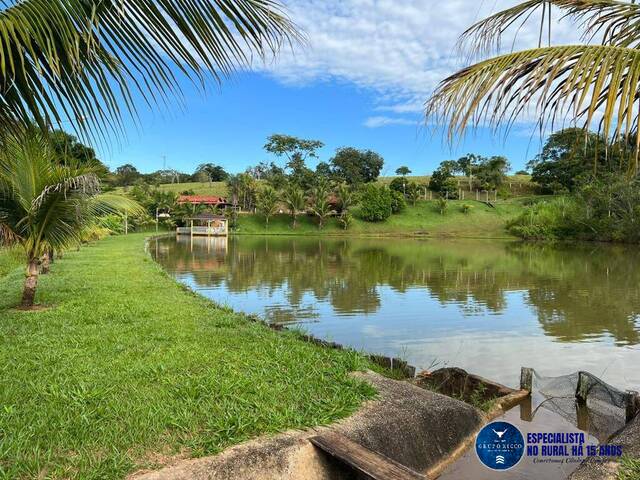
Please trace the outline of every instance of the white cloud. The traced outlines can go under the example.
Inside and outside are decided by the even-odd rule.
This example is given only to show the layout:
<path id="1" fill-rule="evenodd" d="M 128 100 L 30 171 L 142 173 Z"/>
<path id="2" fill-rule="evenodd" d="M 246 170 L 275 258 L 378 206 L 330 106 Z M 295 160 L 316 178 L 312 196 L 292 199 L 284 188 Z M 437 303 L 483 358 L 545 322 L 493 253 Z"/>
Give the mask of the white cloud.
<path id="1" fill-rule="evenodd" d="M 417 121 L 404 118 L 396 117 L 378 116 L 374 116 L 366 119 L 364 125 L 369 128 L 377 128 L 392 125 L 417 125 Z"/>
<path id="2" fill-rule="evenodd" d="M 290 0 L 286 2 L 292 19 L 306 32 L 309 46 L 292 52 L 284 50 L 277 61 L 261 67 L 282 82 L 299 85 L 317 81 L 340 80 L 372 91 L 377 95 L 374 110 L 401 114 L 421 112 L 423 103 L 439 82 L 466 63 L 457 55 L 455 47 L 458 36 L 473 23 L 493 12 L 517 4 L 517 0 L 449 0 L 442 2 L 427 0 Z M 533 18 L 519 33 L 519 46 L 536 46 L 538 39 L 537 21 Z M 554 43 L 564 43 L 576 40 L 575 27 L 565 22 L 554 27 Z M 384 123 L 381 117 L 374 117 L 365 123 Z M 385 124 L 402 124 L 401 119 L 395 118 Z"/>

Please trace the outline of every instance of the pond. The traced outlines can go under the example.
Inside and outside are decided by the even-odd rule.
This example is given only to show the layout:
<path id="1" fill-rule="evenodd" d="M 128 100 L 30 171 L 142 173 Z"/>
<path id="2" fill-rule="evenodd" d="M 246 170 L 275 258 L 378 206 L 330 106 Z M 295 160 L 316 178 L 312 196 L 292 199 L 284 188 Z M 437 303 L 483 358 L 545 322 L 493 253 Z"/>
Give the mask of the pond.
<path id="1" fill-rule="evenodd" d="M 249 313 L 256 313 L 273 322 L 302 328 L 315 336 L 374 353 L 401 357 L 422 370 L 454 365 L 514 387 L 518 385 L 520 366 L 529 366 L 550 377 L 585 369 L 620 389 L 640 388 L 640 253 L 633 247 L 598 245 L 560 246 L 481 240 L 428 240 L 389 238 L 326 238 L 259 236 L 240 236 L 225 238 L 169 237 L 154 240 L 149 247 L 153 256 L 175 278 L 218 303 Z"/>

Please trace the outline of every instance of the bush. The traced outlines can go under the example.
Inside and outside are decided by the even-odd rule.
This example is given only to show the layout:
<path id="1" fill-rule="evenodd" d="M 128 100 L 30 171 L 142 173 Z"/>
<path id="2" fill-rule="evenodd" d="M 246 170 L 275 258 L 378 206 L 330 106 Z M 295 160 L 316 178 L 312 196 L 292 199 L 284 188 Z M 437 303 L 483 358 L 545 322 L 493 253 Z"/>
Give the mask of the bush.
<path id="1" fill-rule="evenodd" d="M 575 197 L 562 197 L 548 201 L 544 201 L 535 203 L 519 216 L 507 224 L 508 230 L 513 234 L 523 239 L 538 240 L 578 239 L 584 237 L 586 225 L 582 222 L 584 212 Z"/>
<path id="2" fill-rule="evenodd" d="M 384 186 L 373 184 L 367 184 L 362 189 L 360 200 L 360 209 L 359 214 L 362 219 L 369 222 L 378 222 L 386 220 L 392 213 L 392 206 L 393 202 L 392 197 L 391 190 Z"/>
<path id="3" fill-rule="evenodd" d="M 635 243 L 640 243 L 640 181 L 636 180 L 629 181 L 623 177 L 613 176 L 580 188 L 576 194 L 534 204 L 519 216 L 508 224 L 508 228 L 513 234 L 526 239 L 590 240 Z"/>
<path id="4" fill-rule="evenodd" d="M 392 202 L 391 206 L 392 214 L 396 214 L 401 212 L 406 209 L 407 205 L 404 195 L 400 192 L 392 190 L 391 193 L 391 198 Z"/>
<path id="5" fill-rule="evenodd" d="M 341 227 L 345 230 L 346 230 L 351 226 L 353 221 L 353 217 L 350 212 L 346 211 L 344 211 L 338 218 L 339 223 Z"/>
<path id="6" fill-rule="evenodd" d="M 394 191 L 399 192 L 404 194 L 404 192 L 409 182 L 404 178 L 400 177 L 396 177 L 390 182 L 389 187 L 392 191 Z"/>

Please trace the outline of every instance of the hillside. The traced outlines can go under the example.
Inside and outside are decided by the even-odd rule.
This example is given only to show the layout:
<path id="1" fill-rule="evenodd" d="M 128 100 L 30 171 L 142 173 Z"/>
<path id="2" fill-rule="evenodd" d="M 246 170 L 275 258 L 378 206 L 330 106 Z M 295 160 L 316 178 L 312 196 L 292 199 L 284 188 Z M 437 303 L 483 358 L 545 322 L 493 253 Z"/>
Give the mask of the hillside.
<path id="1" fill-rule="evenodd" d="M 524 208 L 522 199 L 517 200 L 498 201 L 493 209 L 481 202 L 471 201 L 451 201 L 445 214 L 441 216 L 435 201 L 419 201 L 416 206 L 408 206 L 406 210 L 396 215 L 392 215 L 387 221 L 379 223 L 368 223 L 357 218 L 357 208 L 354 209 L 354 220 L 352 226 L 346 231 L 339 226 L 336 219 L 330 219 L 322 230 L 318 229 L 316 218 L 305 215 L 298 217 L 298 225 L 295 230 L 291 228 L 291 218 L 285 214 L 274 216 L 266 229 L 263 216 L 246 214 L 240 216 L 237 234 L 244 234 L 335 235 L 347 234 L 352 235 L 420 235 L 435 237 L 500 238 L 511 238 L 505 227 L 507 221 L 522 212 Z M 464 203 L 471 205 L 471 211 L 466 214 L 461 210 Z"/>
<path id="2" fill-rule="evenodd" d="M 192 191 L 196 194 L 201 195 L 211 195 L 226 196 L 228 193 L 225 182 L 184 182 L 186 183 L 164 184 L 160 185 L 161 189 L 178 193 L 186 191 Z M 516 175 L 507 177 L 505 184 L 505 188 L 514 196 L 526 196 L 534 194 L 530 176 Z M 407 176 L 407 181 L 417 183 L 423 185 L 427 183 L 430 177 L 428 176 Z M 468 191 L 467 177 L 457 177 L 461 188 Z M 378 182 L 384 184 L 389 184 L 395 177 L 380 177 Z M 118 187 L 117 191 L 125 191 L 127 188 Z"/>

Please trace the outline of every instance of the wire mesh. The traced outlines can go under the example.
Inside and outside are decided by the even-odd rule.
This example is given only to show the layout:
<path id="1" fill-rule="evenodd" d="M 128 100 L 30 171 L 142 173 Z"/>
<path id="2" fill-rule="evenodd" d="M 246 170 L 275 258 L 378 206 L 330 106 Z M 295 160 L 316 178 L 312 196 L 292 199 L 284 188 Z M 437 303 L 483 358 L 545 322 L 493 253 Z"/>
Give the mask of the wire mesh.
<path id="1" fill-rule="evenodd" d="M 552 377 L 543 376 L 533 369 L 531 387 L 531 396 L 533 416 L 538 409 L 543 408 L 553 412 L 562 417 L 568 422 L 597 438 L 601 442 L 605 442 L 616 432 L 626 424 L 626 393 L 606 383 L 594 375 L 587 372 L 577 372 L 562 376 Z"/>

